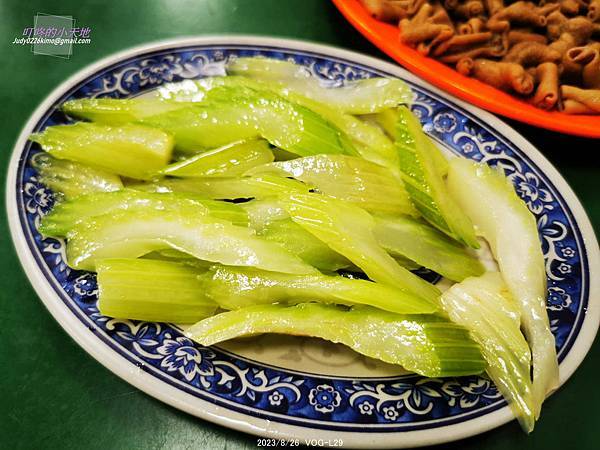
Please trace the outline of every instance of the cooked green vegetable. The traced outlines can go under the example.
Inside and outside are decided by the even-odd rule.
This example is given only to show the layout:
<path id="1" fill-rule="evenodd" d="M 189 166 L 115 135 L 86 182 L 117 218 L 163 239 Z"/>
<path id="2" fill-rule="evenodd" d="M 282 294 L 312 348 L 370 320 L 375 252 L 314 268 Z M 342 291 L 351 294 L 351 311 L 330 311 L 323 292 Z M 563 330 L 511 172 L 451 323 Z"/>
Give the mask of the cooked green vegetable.
<path id="1" fill-rule="evenodd" d="M 187 159 L 173 163 L 161 171 L 162 174 L 178 177 L 234 177 L 243 175 L 245 172 L 255 167 L 272 162 L 274 160 L 274 156 L 267 142 L 263 140 L 250 140 L 246 141 L 238 141 L 216 149 L 198 154 Z"/>
<path id="2" fill-rule="evenodd" d="M 296 255 L 304 261 L 322 271 L 333 271 L 353 267 L 353 264 L 346 258 L 333 250 L 319 239 L 289 218 L 285 219 L 271 221 L 260 228 L 256 228 L 258 235 L 268 241 L 276 243 L 280 245 L 292 254 Z"/>
<path id="3" fill-rule="evenodd" d="M 216 313 L 217 304 L 204 295 L 203 285 L 198 269 L 187 265 L 146 259 L 105 259 L 97 262 L 96 266 L 99 292 L 98 308 L 101 314 L 118 318 L 165 322 L 192 323 Z"/>
<path id="4" fill-rule="evenodd" d="M 74 270 L 98 270 L 100 313 L 124 319 L 194 323 L 187 335 L 206 346 L 245 335 L 277 333 L 318 337 L 348 346 L 360 353 L 430 377 L 457 376 L 487 372 L 507 399 L 526 432 L 532 430 L 546 394 L 558 385 L 557 358 L 545 308 L 545 270 L 535 220 L 504 177 L 488 167 L 459 160 L 448 161 L 406 106 L 413 94 L 401 80 L 373 78 L 344 83 L 320 77 L 313 69 L 288 62 L 261 58 L 238 58 L 217 69 L 232 74 L 166 84 L 135 99 L 75 99 L 61 105 L 65 114 L 92 122 L 52 126 L 30 137 L 45 150 L 31 159 L 41 181 L 57 194 L 57 203 L 41 220 L 39 231 L 45 236 L 66 238 L 66 261 Z M 469 247 L 479 248 L 476 230 L 489 242 L 502 273 L 488 273 Z M 426 267 L 458 283 L 444 293 L 408 270 Z M 220 307 L 233 310 L 212 317 Z"/>
<path id="5" fill-rule="evenodd" d="M 289 62 L 280 61 L 264 58 L 238 58 L 228 63 L 227 72 L 233 75 L 241 75 L 280 82 L 283 88 L 297 93 L 309 98 L 317 100 L 349 114 L 366 114 L 376 112 L 386 108 L 395 107 L 401 104 L 406 104 L 412 101 L 413 95 L 409 87 L 402 81 L 398 79 L 378 78 L 371 78 L 348 82 L 341 87 L 331 88 L 323 87 L 321 83 L 332 85 L 332 81 L 327 79 L 320 82 L 317 78 L 308 76 L 306 69 Z"/>
<path id="6" fill-rule="evenodd" d="M 240 57 L 228 61 L 226 68 L 227 73 L 231 75 L 240 75 L 254 79 L 263 80 L 274 81 L 311 78 L 312 76 L 309 69 L 305 66 L 300 65 L 287 61 L 261 57 Z"/>
<path id="7" fill-rule="evenodd" d="M 258 231 L 262 230 L 266 225 L 274 221 L 290 218 L 288 213 L 275 196 L 266 196 L 259 200 L 258 199 L 239 204 L 246 212 L 248 216 L 249 226 Z"/>
<path id="8" fill-rule="evenodd" d="M 455 324 L 447 322 L 434 315 L 403 315 L 388 312 L 369 307 L 356 307 L 350 310 L 335 306 L 312 303 L 303 303 L 294 306 L 274 305 L 260 305 L 223 313 L 201 321 L 185 331 L 187 336 L 203 345 L 211 345 L 238 337 L 266 333 L 278 333 L 317 337 L 346 345 L 361 354 L 393 364 L 400 364 L 406 369 L 430 377 L 456 376 L 479 373 L 485 369 L 485 364 L 477 344 L 470 340 L 468 333 L 465 329 Z"/>
<path id="9" fill-rule="evenodd" d="M 531 379 L 530 374 L 531 352 L 521 332 L 519 306 L 508 291 L 500 273 L 490 272 L 479 278 L 469 278 L 445 291 L 441 298 L 443 307 L 452 321 L 468 329 L 474 341 L 480 345 L 482 354 L 487 363 L 487 372 L 509 404 L 524 430 L 529 433 L 533 430 L 535 421 Z"/>
<path id="10" fill-rule="evenodd" d="M 186 264 L 184 265 L 195 267 L 203 271 L 207 270 L 215 264 L 208 261 L 198 259 L 192 255 L 172 248 L 166 248 L 159 250 L 153 251 L 142 256 L 141 258 L 146 259 L 177 263 Z"/>
<path id="11" fill-rule="evenodd" d="M 286 303 L 300 303 L 310 301 L 348 305 L 369 305 L 388 311 L 404 314 L 415 314 L 432 313 L 438 310 L 439 305 L 386 285 L 363 280 L 317 274 L 313 275 L 293 275 L 248 268 L 236 268 L 216 266 L 206 274 L 207 280 L 204 292 L 224 309 L 238 309 L 259 304 Z"/>
<path id="12" fill-rule="evenodd" d="M 292 177 L 314 186 L 321 192 L 336 198 L 350 202 L 371 212 L 384 212 L 418 215 L 401 181 L 394 177 L 392 173 L 386 168 L 361 158 L 344 155 L 317 155 L 285 161 L 280 161 L 262 165 L 250 170 L 248 174 L 254 175 L 266 173 Z"/>
<path id="13" fill-rule="evenodd" d="M 255 89 L 241 85 L 220 86 L 210 90 L 200 103 L 190 103 L 187 107 L 143 119 L 139 122 L 171 132 L 175 138 L 177 148 L 182 151 L 195 151 L 202 148 L 218 147 L 233 141 L 261 136 L 277 147 L 302 156 L 323 153 L 332 153 L 357 154 L 347 136 L 331 123 L 316 113 L 298 104 L 291 102 L 271 91 Z"/>
<path id="14" fill-rule="evenodd" d="M 405 257 L 454 281 L 461 281 L 466 278 L 483 274 L 485 269 L 479 260 L 466 249 L 435 229 L 421 222 L 405 216 L 387 216 L 375 216 L 376 225 L 373 231 L 377 242 L 394 257 Z"/>
<path id="15" fill-rule="evenodd" d="M 386 133 L 393 139 L 395 139 L 397 133 L 398 111 L 396 108 L 388 108 L 390 109 L 383 110 L 376 114 L 364 116 L 368 124 L 372 120 L 385 130 Z M 431 138 L 426 140 L 425 144 L 428 148 L 427 153 L 440 176 L 445 177 L 448 172 L 448 161 L 439 148 L 435 144 Z"/>
<path id="16" fill-rule="evenodd" d="M 329 121 L 336 126 L 350 138 L 358 154 L 364 159 L 388 168 L 394 175 L 399 177 L 400 173 L 399 168 L 399 159 L 393 142 L 378 128 L 370 124 L 363 121 L 352 115 L 343 113 L 325 104 L 312 99 L 307 98 L 284 89 L 282 93 L 291 100 L 317 113 Z"/>
<path id="17" fill-rule="evenodd" d="M 158 96 L 150 98 L 119 100 L 112 99 L 74 100 L 67 105 L 68 113 L 84 118 L 106 123 L 121 123 L 125 120 L 134 121 L 169 132 L 174 136 L 177 149 L 183 152 L 191 152 L 219 147 L 234 141 L 263 137 L 274 145 L 302 156 L 320 153 L 338 153 L 357 154 L 346 135 L 334 125 L 316 113 L 296 103 L 291 102 L 260 83 L 238 77 L 216 77 L 171 85 L 162 89 Z"/>
<path id="18" fill-rule="evenodd" d="M 314 194 L 299 194 L 295 193 L 286 198 L 281 197 L 281 202 L 294 221 L 321 240 L 334 250 L 347 258 L 366 273 L 372 280 L 390 285 L 431 301 L 437 301 L 440 293 L 436 287 L 428 283 L 401 266 L 379 246 L 373 234 L 375 223 L 374 219 L 365 211 L 357 207 L 332 198 Z"/>
<path id="19" fill-rule="evenodd" d="M 435 161 L 431 154 L 431 144 L 428 137 L 424 133 L 418 120 L 407 108 L 401 107 L 397 109 L 396 136 L 396 145 L 400 159 L 400 166 L 406 189 L 417 208 L 426 220 L 448 235 L 474 248 L 478 248 L 479 244 L 475 235 L 472 223 L 448 193 L 443 179 L 436 166 Z"/>
<path id="20" fill-rule="evenodd" d="M 150 193 L 127 189 L 114 192 L 89 194 L 78 197 L 55 206 L 52 211 L 43 218 L 39 231 L 46 236 L 62 237 L 67 235 L 69 231 L 79 223 L 92 217 L 121 210 L 152 209 L 167 211 L 174 207 L 189 207 L 197 214 L 209 214 L 217 218 L 227 220 L 237 225 L 246 226 L 248 222 L 248 217 L 246 213 L 239 205 L 207 199 L 197 195 L 170 193 Z"/>
<path id="21" fill-rule="evenodd" d="M 32 134 L 29 139 L 40 144 L 42 148 L 56 158 L 70 160 L 85 164 L 128 177 L 140 179 L 149 179 L 158 171 L 165 167 L 170 160 L 173 147 L 173 140 L 169 135 L 159 130 L 132 124 L 113 126 L 80 122 L 72 125 L 60 125 L 47 127 L 42 133 Z"/>
<path id="22" fill-rule="evenodd" d="M 178 109 L 186 106 L 184 105 L 167 101 L 158 101 L 154 98 L 138 98 L 126 99 L 104 98 L 82 98 L 65 102 L 61 107 L 64 112 L 74 117 L 111 125 L 118 125 L 136 121 L 144 118 Z"/>
<path id="23" fill-rule="evenodd" d="M 157 250 L 172 248 L 186 252 L 200 259 L 235 266 L 252 266 L 268 270 L 297 274 L 316 273 L 315 269 L 277 245 L 257 237 L 251 229 L 234 225 L 229 222 L 203 214 L 196 208 L 174 205 L 167 209 L 137 209 L 113 212 L 91 218 L 76 225 L 67 235 L 67 259 L 71 267 L 83 270 L 94 270 L 96 260 L 108 258 L 135 258 Z"/>
<path id="24" fill-rule="evenodd" d="M 522 327 L 532 351 L 533 379 L 533 391 L 535 406 L 535 414 L 537 418 L 546 395 L 558 387 L 558 363 L 556 354 L 554 337 L 550 329 L 548 316 L 546 310 L 546 276 L 544 259 L 541 248 L 535 217 L 516 193 L 513 186 L 501 172 L 493 169 L 485 164 L 479 164 L 463 159 L 456 159 L 451 162 L 448 178 L 449 189 L 459 205 L 472 220 L 479 232 L 488 242 L 509 290 L 520 306 Z"/>
<path id="25" fill-rule="evenodd" d="M 74 198 L 80 195 L 96 192 L 108 192 L 120 190 L 123 186 L 120 177 L 115 174 L 71 161 L 57 159 L 44 152 L 41 152 L 34 155 L 31 159 L 32 165 L 38 172 L 38 180 L 58 194 L 67 199 Z"/>
<path id="26" fill-rule="evenodd" d="M 192 193 L 215 199 L 265 198 L 292 192 L 308 192 L 312 187 L 298 181 L 267 174 L 254 177 L 232 178 L 215 178 L 175 179 L 163 179 L 150 183 L 140 183 L 130 184 L 129 187 L 133 189 L 154 192 Z"/>
<path id="27" fill-rule="evenodd" d="M 260 90 L 269 90 L 283 96 L 292 102 L 313 111 L 338 128 L 350 138 L 356 151 L 363 158 L 389 168 L 395 174 L 399 174 L 398 164 L 399 160 L 393 143 L 379 128 L 366 123 L 351 115 L 342 112 L 326 104 L 296 93 L 277 83 L 262 83 L 256 80 L 243 77 L 214 77 L 195 80 L 188 80 L 181 82 L 168 84 L 159 89 L 159 96 L 164 99 L 168 99 L 180 102 L 202 102 L 210 90 L 220 86 L 241 87 L 249 87 Z"/>

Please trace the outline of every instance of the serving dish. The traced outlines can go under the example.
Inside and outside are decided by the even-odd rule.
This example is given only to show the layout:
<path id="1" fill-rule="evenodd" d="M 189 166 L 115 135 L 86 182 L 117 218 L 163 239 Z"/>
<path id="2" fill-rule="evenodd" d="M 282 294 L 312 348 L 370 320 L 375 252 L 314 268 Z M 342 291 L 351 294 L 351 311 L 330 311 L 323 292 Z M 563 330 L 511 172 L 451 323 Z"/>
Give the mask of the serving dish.
<path id="1" fill-rule="evenodd" d="M 550 112 L 538 108 L 515 96 L 502 91 L 470 77 L 463 76 L 451 67 L 421 54 L 414 49 L 400 42 L 399 29 L 397 25 L 380 21 L 372 17 L 359 0 L 332 0 L 337 8 L 354 27 L 381 50 L 411 72 L 441 89 L 470 103 L 492 112 L 532 125 L 563 133 L 593 138 L 600 138 L 600 116 L 566 114 L 555 111 Z"/>
<path id="2" fill-rule="evenodd" d="M 14 150 L 7 179 L 7 209 L 13 240 L 25 272 L 51 314 L 88 353 L 123 379 L 151 395 L 188 413 L 235 429 L 267 437 L 298 439 L 300 443 L 315 438 L 352 447 L 393 448 L 427 445 L 468 437 L 510 421 L 513 416 L 493 384 L 487 378 L 428 379 L 408 374 L 398 367 L 382 365 L 335 346 L 317 340 L 268 336 L 233 342 L 209 349 L 192 343 L 176 325 L 117 320 L 99 315 L 96 305 L 97 289 L 95 275 L 66 267 L 63 241 L 42 238 L 36 230 L 41 217 L 52 207 L 52 193 L 38 181 L 30 159 L 39 149 L 27 140 L 30 133 L 70 120 L 56 108 L 68 98 L 108 96 L 125 97 L 141 95 L 163 83 L 223 73 L 225 60 L 240 56 L 262 56 L 291 60 L 307 66 L 317 76 L 328 80 L 329 85 L 376 75 L 400 77 L 410 84 L 415 94 L 413 109 L 432 138 L 446 151 L 504 168 L 537 219 L 546 261 L 549 291 L 548 310 L 559 353 L 561 383 L 565 381 L 582 361 L 594 338 L 600 320 L 598 247 L 591 225 L 574 194 L 554 168 L 528 142 L 494 116 L 452 98 L 396 66 L 360 54 L 301 41 L 241 36 L 210 36 L 153 43 L 119 53 L 86 68 L 59 86 L 39 107 L 24 128 Z"/>

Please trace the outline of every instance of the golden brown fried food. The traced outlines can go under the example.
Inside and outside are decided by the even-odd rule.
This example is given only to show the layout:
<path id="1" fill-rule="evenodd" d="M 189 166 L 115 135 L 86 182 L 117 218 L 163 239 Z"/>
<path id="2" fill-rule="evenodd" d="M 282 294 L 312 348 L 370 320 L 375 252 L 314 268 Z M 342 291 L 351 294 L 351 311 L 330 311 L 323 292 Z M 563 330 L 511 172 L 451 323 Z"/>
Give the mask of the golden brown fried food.
<path id="1" fill-rule="evenodd" d="M 561 88 L 561 94 L 564 101 L 570 100 L 577 102 L 593 111 L 597 114 L 600 113 L 600 89 L 582 89 L 574 86 L 562 85 Z M 572 101 L 570 104 L 575 105 Z"/>
<path id="2" fill-rule="evenodd" d="M 372 14 L 384 20 L 399 22 L 401 41 L 425 55 L 429 55 L 440 61 L 454 66 L 463 75 L 470 76 L 503 90 L 526 96 L 531 103 L 545 110 L 558 109 L 573 114 L 600 114 L 600 15 L 600 0 L 516 0 L 362 0 Z"/>
<path id="3" fill-rule="evenodd" d="M 534 42 L 546 45 L 548 41 L 546 36 L 532 32 L 530 29 L 516 29 L 508 31 L 508 46 L 513 46 L 522 42 Z"/>
<path id="4" fill-rule="evenodd" d="M 458 34 L 467 34 L 478 33 L 484 31 L 485 27 L 485 22 L 482 18 L 476 17 L 469 19 L 466 23 L 462 23 L 456 26 Z"/>
<path id="5" fill-rule="evenodd" d="M 533 77 L 519 64 L 507 62 L 499 62 L 486 59 L 474 59 L 466 57 L 459 60 L 456 67 L 459 72 L 464 75 L 471 76 L 490 85 L 502 90 L 527 95 L 533 91 L 534 85 Z"/>
<path id="6" fill-rule="evenodd" d="M 526 41 L 513 45 L 504 57 L 503 61 L 516 63 L 526 67 L 538 65 L 545 62 L 558 62 L 561 58 L 562 55 L 556 50 L 538 42 Z"/>
<path id="7" fill-rule="evenodd" d="M 565 57 L 572 65 L 577 65 L 581 66 L 581 78 L 583 87 L 593 89 L 600 89 L 600 43 L 594 43 L 586 46 L 574 47 L 568 50 Z"/>
<path id="8" fill-rule="evenodd" d="M 525 1 L 518 1 L 493 14 L 487 22 L 487 26 L 491 31 L 500 32 L 508 31 L 513 23 L 530 25 L 538 27 L 542 27 L 546 26 L 546 17 L 534 3 Z"/>
<path id="9" fill-rule="evenodd" d="M 557 64 L 550 62 L 545 62 L 537 66 L 536 71 L 536 78 L 538 85 L 531 102 L 537 107 L 548 110 L 553 109 L 556 105 L 559 99 L 559 73 Z"/>
<path id="10" fill-rule="evenodd" d="M 589 4 L 588 9 L 587 16 L 592 22 L 596 22 L 600 20 L 600 0 L 592 0 Z"/>

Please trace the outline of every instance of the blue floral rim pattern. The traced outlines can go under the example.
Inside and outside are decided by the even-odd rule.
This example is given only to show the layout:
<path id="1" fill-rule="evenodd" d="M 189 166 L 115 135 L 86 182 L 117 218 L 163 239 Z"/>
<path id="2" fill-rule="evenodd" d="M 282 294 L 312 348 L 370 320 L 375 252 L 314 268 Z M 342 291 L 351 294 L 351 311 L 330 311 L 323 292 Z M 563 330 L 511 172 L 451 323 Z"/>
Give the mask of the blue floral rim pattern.
<path id="1" fill-rule="evenodd" d="M 31 157 L 40 150 L 37 144 L 28 143 L 22 151 L 18 173 L 17 200 L 22 226 L 30 249 L 50 285 L 73 314 L 103 342 L 133 364 L 163 381 L 192 395 L 245 414 L 276 421 L 334 430 L 391 432 L 440 427 L 490 413 L 506 405 L 495 386 L 487 378 L 474 376 L 451 379 L 428 379 L 414 375 L 391 378 L 353 379 L 305 374 L 265 365 L 217 349 L 202 347 L 192 342 L 172 325 L 118 320 L 101 316 L 96 308 L 97 288 L 94 274 L 71 270 L 65 263 L 64 242 L 42 238 L 36 230 L 40 220 L 52 207 L 52 193 L 38 182 L 36 172 L 31 166 Z M 501 135 L 458 106 L 420 87 L 411 85 L 415 94 L 413 109 L 430 135 L 455 154 L 503 168 L 536 217 L 545 257 L 548 282 L 548 311 L 560 361 L 567 355 L 580 329 L 587 305 L 589 277 L 587 257 L 580 232 L 571 212 L 553 184 L 527 156 Z M 41 131 L 47 126 L 70 122 L 55 106 L 71 98 L 112 96 L 117 98 L 133 96 L 168 82 L 221 74 L 224 62 L 230 58 L 259 55 L 293 61 L 306 66 L 328 86 L 337 87 L 347 81 L 390 74 L 321 54 L 272 47 L 207 45 L 175 48 L 142 54 L 107 67 L 72 88 L 38 121 L 34 131 Z"/>

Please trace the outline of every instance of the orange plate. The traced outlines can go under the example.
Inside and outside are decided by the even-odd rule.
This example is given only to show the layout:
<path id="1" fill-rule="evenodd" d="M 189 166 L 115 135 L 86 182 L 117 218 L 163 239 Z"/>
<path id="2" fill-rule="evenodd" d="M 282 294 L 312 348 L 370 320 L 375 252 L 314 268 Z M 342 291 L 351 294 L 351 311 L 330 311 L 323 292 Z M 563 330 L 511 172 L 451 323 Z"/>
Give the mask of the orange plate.
<path id="1" fill-rule="evenodd" d="M 431 58 L 423 56 L 413 49 L 401 43 L 399 37 L 399 28 L 395 25 L 379 21 L 372 17 L 358 0 L 333 0 L 333 2 L 350 23 L 375 45 L 409 70 L 442 89 L 473 104 L 493 112 L 533 125 L 560 132 L 594 138 L 600 138 L 600 116 L 584 115 L 570 115 L 558 112 L 548 112 L 535 107 L 517 98 L 474 79 L 463 76 L 450 67 Z"/>

